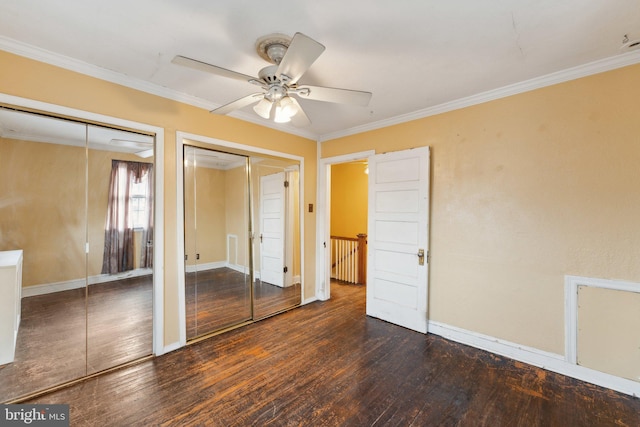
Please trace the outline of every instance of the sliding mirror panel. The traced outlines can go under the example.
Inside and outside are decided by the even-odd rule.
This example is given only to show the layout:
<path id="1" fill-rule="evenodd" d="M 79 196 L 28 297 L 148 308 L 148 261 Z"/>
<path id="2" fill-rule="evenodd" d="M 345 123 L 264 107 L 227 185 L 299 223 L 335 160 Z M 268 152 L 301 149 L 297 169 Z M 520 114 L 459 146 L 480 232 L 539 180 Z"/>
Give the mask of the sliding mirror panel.
<path id="1" fill-rule="evenodd" d="M 80 123 L 0 108 L 0 276 L 0 394 L 0 401 L 6 401 L 86 375 L 86 243 L 87 224 L 86 217 L 87 169 L 86 126 Z"/>
<path id="2" fill-rule="evenodd" d="M 237 155 L 185 145 L 184 150 L 184 212 L 185 234 L 185 290 L 187 338 L 191 339 L 235 325 L 252 319 L 251 278 L 249 251 L 249 217 L 248 160 L 246 156 Z"/>
<path id="3" fill-rule="evenodd" d="M 154 140 L 152 136 L 92 125 L 88 125 L 88 216 L 87 231 L 89 247 L 87 269 L 88 278 L 87 323 L 87 374 L 94 373 L 152 354 L 153 253 L 154 211 Z"/>
<path id="4" fill-rule="evenodd" d="M 301 304 L 300 255 L 299 163 L 290 160 L 269 158 L 252 157 L 251 165 L 252 185 L 253 224 L 255 238 L 253 246 L 254 260 L 254 319 L 260 319 Z"/>

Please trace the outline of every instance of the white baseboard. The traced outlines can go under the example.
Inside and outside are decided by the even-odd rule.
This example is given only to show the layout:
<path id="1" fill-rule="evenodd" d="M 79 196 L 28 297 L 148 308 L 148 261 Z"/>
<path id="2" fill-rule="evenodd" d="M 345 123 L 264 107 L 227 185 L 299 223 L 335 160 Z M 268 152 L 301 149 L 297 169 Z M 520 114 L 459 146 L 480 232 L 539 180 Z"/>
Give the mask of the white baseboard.
<path id="1" fill-rule="evenodd" d="M 152 269 L 148 268 L 143 269 L 137 269 L 112 275 L 106 274 L 91 276 L 86 280 L 84 278 L 58 282 L 37 285 L 22 287 L 22 298 L 27 297 L 52 293 L 74 289 L 83 288 L 87 283 L 91 285 L 110 282 L 134 277 L 138 277 L 152 274 Z"/>
<path id="2" fill-rule="evenodd" d="M 302 304 L 303 305 L 305 305 L 313 302 L 318 301 L 318 298 L 315 296 L 308 298 L 303 301 Z"/>
<path id="3" fill-rule="evenodd" d="M 164 346 L 161 354 L 156 354 L 156 356 L 174 351 L 180 348 L 184 347 L 185 346 L 178 341 Z"/>
<path id="4" fill-rule="evenodd" d="M 640 382 L 637 382 L 601 372 L 568 362 L 563 355 L 556 354 L 510 342 L 493 337 L 466 330 L 434 321 L 429 321 L 428 332 L 450 340 L 484 350 L 564 375 L 633 396 L 640 397 Z"/>
<path id="5" fill-rule="evenodd" d="M 185 272 L 190 273 L 222 268 L 228 265 L 225 261 L 216 261 L 218 262 L 201 263 L 194 265 L 189 265 L 185 266 Z"/>
<path id="6" fill-rule="evenodd" d="M 227 262 L 227 263 L 224 264 L 224 267 L 226 267 L 238 272 L 245 274 L 249 274 L 249 268 L 241 265 L 235 264 L 231 264 Z M 259 272 L 254 272 L 255 278 L 259 278 Z"/>

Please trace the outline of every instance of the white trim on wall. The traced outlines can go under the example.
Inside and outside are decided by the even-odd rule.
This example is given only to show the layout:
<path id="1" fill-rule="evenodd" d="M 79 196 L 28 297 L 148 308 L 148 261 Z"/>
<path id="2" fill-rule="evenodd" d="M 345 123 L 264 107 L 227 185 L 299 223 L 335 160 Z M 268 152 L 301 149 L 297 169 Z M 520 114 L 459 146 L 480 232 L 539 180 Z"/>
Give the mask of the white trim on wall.
<path id="1" fill-rule="evenodd" d="M 143 268 L 115 274 L 102 274 L 88 277 L 87 279 L 83 278 L 58 282 L 35 285 L 23 287 L 22 292 L 22 297 L 28 297 L 81 288 L 83 288 L 87 285 L 101 284 L 111 282 L 148 275 L 152 274 L 152 269 L 146 268 Z"/>
<path id="2" fill-rule="evenodd" d="M 11 53 L 65 69 L 154 95 L 207 110 L 211 110 L 220 107 L 220 105 L 207 100 L 173 90 L 147 81 L 106 69 L 66 56 L 56 53 L 0 35 L 0 49 Z M 242 111 L 234 111 L 229 115 L 239 119 L 306 138 L 314 140 L 316 136 L 307 130 L 289 125 L 284 125 L 265 120 L 254 114 Z"/>
<path id="3" fill-rule="evenodd" d="M 165 347 L 164 342 L 164 129 L 161 127 L 85 111 L 62 106 L 0 93 L 0 103 L 10 104 L 19 107 L 47 112 L 57 115 L 65 116 L 83 121 L 99 123 L 147 132 L 155 135 L 154 169 L 155 173 L 154 245 L 153 254 L 154 258 L 153 269 L 153 351 L 155 355 L 164 354 Z"/>
<path id="4" fill-rule="evenodd" d="M 471 331 L 466 330 L 434 321 L 429 321 L 428 333 L 440 336 L 447 339 L 497 354 L 550 371 L 554 372 L 633 396 L 640 397 L 640 383 L 587 368 L 567 361 L 564 356 L 521 345 Z"/>
<path id="5" fill-rule="evenodd" d="M 572 364 L 577 365 L 577 342 L 578 320 L 578 286 L 586 286 L 614 290 L 640 293 L 640 283 L 594 278 L 567 275 L 565 278 L 565 357 L 567 362 Z"/>
<path id="6" fill-rule="evenodd" d="M 469 96 L 402 115 L 336 132 L 322 135 L 318 141 L 326 141 L 391 126 L 440 114 L 531 91 L 549 86 L 640 63 L 640 51 L 633 51 L 588 63 L 502 87 Z"/>
<path id="7" fill-rule="evenodd" d="M 235 111 L 229 115 L 239 119 L 310 139 L 321 141 L 325 141 L 368 131 L 423 118 L 514 95 L 556 84 L 640 63 L 640 51 L 631 51 L 528 80 L 466 97 L 384 120 L 323 135 L 316 135 L 304 129 L 286 125 L 278 125 L 271 121 L 266 121 L 253 114 L 241 111 Z M 0 35 L 0 49 L 11 53 L 134 89 L 208 110 L 221 106 L 204 99 L 182 93 L 139 79 L 109 70 Z"/>
<path id="8" fill-rule="evenodd" d="M 229 265 L 226 261 L 214 261 L 216 262 L 202 263 L 198 263 L 193 265 L 189 265 L 185 267 L 186 273 L 201 272 L 203 271 L 217 269 L 225 267 Z"/>

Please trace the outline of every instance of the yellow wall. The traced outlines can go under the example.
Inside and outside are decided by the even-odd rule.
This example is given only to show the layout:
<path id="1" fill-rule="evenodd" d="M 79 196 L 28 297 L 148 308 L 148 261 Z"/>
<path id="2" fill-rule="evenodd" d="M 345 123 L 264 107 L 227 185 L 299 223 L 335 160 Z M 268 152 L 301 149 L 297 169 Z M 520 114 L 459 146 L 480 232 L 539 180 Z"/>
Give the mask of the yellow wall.
<path id="1" fill-rule="evenodd" d="M 556 353 L 564 354 L 563 289 L 565 274 L 640 282 L 640 190 L 640 107 L 640 65 L 635 65 L 435 116 L 322 143 L 320 156 L 329 157 L 371 149 L 379 153 L 421 146 L 432 146 L 430 246 L 431 250 L 429 308 L 430 319 L 476 332 Z"/>
<path id="2" fill-rule="evenodd" d="M 226 202 L 227 195 L 225 188 L 227 181 L 227 173 L 221 170 L 203 167 L 198 167 L 196 172 L 197 214 L 196 236 L 197 252 L 200 256 L 198 264 L 226 261 L 226 234 L 225 223 L 231 212 Z"/>
<path id="3" fill-rule="evenodd" d="M 367 164 L 358 162 L 332 165 L 331 170 L 331 235 L 335 236 L 356 238 L 359 233 L 367 234 L 368 186 L 368 175 L 364 173 Z"/>
<path id="4" fill-rule="evenodd" d="M 227 213 L 225 186 L 226 178 L 226 171 L 198 166 L 195 170 L 192 165 L 185 170 L 184 179 L 185 252 L 187 266 L 191 266 L 226 261 L 226 232 L 225 228 Z"/>
<path id="5" fill-rule="evenodd" d="M 248 226 L 249 221 L 248 208 L 248 183 L 246 166 L 234 168 L 226 171 L 225 190 L 225 198 L 228 215 L 226 217 L 226 233 L 236 235 L 237 237 L 237 265 L 248 267 L 249 263 L 248 247 L 249 243 Z M 226 240 L 226 234 L 224 238 Z"/>
<path id="6" fill-rule="evenodd" d="M 205 110 L 128 88 L 5 52 L 0 52 L 0 93 L 26 98 L 138 122 L 163 128 L 165 133 L 164 148 L 165 171 L 164 188 L 164 218 L 165 222 L 164 247 L 164 290 L 164 343 L 171 344 L 179 341 L 178 318 L 178 296 L 177 279 L 178 263 L 184 261 L 177 258 L 177 243 L 176 156 L 176 130 L 300 156 L 305 159 L 305 204 L 315 203 L 316 185 L 316 142 L 235 119 L 231 117 L 212 115 Z M 305 291 L 307 296 L 315 294 L 315 213 L 305 213 Z"/>

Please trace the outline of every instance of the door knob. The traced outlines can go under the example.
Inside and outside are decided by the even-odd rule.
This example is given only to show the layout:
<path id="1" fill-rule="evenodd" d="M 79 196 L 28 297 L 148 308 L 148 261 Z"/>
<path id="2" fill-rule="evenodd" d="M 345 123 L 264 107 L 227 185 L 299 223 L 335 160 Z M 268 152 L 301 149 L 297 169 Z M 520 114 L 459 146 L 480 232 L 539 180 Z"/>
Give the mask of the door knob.
<path id="1" fill-rule="evenodd" d="M 418 257 L 419 265 L 424 265 L 424 249 L 419 249 L 418 252 Z"/>

